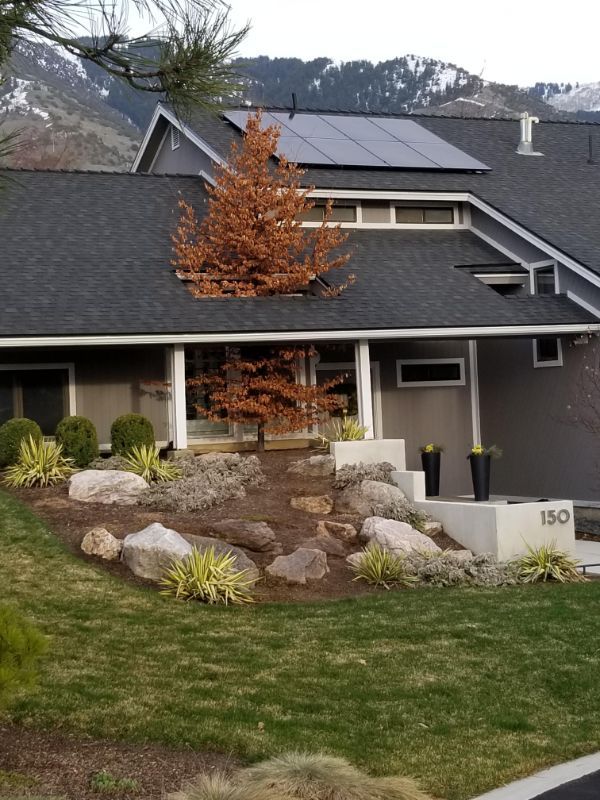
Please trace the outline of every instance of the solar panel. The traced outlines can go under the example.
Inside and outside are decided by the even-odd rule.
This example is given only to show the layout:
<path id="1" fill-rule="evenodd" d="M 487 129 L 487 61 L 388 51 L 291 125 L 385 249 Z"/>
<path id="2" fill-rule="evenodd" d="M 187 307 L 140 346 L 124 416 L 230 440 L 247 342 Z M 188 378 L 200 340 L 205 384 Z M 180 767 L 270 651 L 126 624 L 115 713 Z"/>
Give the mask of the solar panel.
<path id="1" fill-rule="evenodd" d="M 389 117 L 374 117 L 328 114 L 265 112 L 262 116 L 262 127 L 277 124 L 281 129 L 277 155 L 286 157 L 290 161 L 310 165 L 369 167 L 387 167 L 422 170 L 469 170 L 488 171 L 489 167 L 445 141 L 414 121 Z M 225 112 L 225 118 L 241 130 L 245 131 L 249 117 L 253 112 L 249 110 L 235 110 Z"/>

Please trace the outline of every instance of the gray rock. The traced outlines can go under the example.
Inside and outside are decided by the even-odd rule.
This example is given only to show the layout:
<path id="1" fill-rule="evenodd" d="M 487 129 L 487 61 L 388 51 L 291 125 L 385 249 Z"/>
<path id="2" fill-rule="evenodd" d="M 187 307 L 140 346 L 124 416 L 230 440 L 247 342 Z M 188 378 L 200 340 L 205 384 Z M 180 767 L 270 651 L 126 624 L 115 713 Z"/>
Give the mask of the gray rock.
<path id="1" fill-rule="evenodd" d="M 212 547 L 216 554 L 225 553 L 232 553 L 236 558 L 234 568 L 238 571 L 248 570 L 247 579 L 255 583 L 258 579 L 260 575 L 259 570 L 255 563 L 238 547 L 233 546 L 216 538 L 185 534 L 184 537 L 187 542 L 201 552 L 203 552 Z"/>
<path id="2" fill-rule="evenodd" d="M 148 483 L 141 477 L 131 472 L 116 470 L 85 470 L 72 475 L 69 484 L 69 495 L 70 499 L 82 502 L 88 502 L 110 504 L 133 505 L 148 487 Z"/>
<path id="3" fill-rule="evenodd" d="M 253 551 L 272 551 L 276 544 L 275 533 L 265 522 L 256 522 L 239 519 L 227 519 L 212 524 L 213 530 L 229 543 L 243 547 Z"/>
<path id="4" fill-rule="evenodd" d="M 346 523 L 341 523 L 328 520 L 321 520 L 317 523 L 316 530 L 317 535 L 328 535 L 333 536 L 342 541 L 349 542 L 354 542 L 357 538 L 357 530 L 353 525 Z"/>
<path id="5" fill-rule="evenodd" d="M 122 550 L 123 542 L 115 537 L 108 531 L 104 528 L 98 527 L 87 532 L 82 541 L 80 550 L 89 555 L 97 556 L 106 560 L 118 560 Z"/>
<path id="6" fill-rule="evenodd" d="M 327 533 L 325 533 L 313 537 L 306 540 L 301 543 L 300 547 L 308 549 L 318 549 L 330 555 L 342 557 L 346 555 L 346 550 L 341 542 Z"/>
<path id="7" fill-rule="evenodd" d="M 340 493 L 336 501 L 336 510 L 342 513 L 351 513 L 366 517 L 372 514 L 375 506 L 386 505 L 392 502 L 405 499 L 405 495 L 400 488 L 394 485 L 378 481 L 364 480 L 357 485 L 349 486 Z"/>
<path id="8" fill-rule="evenodd" d="M 320 514 L 329 514 L 333 508 L 333 499 L 328 495 L 317 496 L 295 497 L 290 499 L 290 504 L 293 508 L 311 513 Z"/>
<path id="9" fill-rule="evenodd" d="M 347 556 L 346 561 L 350 566 L 355 568 L 358 567 L 364 555 L 364 551 L 359 551 L 361 552 L 356 552 L 351 554 Z"/>
<path id="10" fill-rule="evenodd" d="M 335 458 L 331 455 L 316 455 L 305 459 L 299 460 L 294 462 L 288 467 L 287 472 L 307 477 L 326 477 L 334 474 L 335 470 Z"/>
<path id="11" fill-rule="evenodd" d="M 424 523 L 423 527 L 424 527 L 423 533 L 429 536 L 433 536 L 443 533 L 443 528 L 442 523 L 433 520 L 429 520 Z"/>
<path id="12" fill-rule="evenodd" d="M 163 577 L 165 570 L 169 568 L 173 562 L 184 558 L 192 552 L 192 545 L 174 530 L 166 528 L 160 523 L 153 523 L 141 531 L 127 535 L 123 542 L 122 559 L 135 575 L 147 579 L 157 581 Z"/>
<path id="13" fill-rule="evenodd" d="M 414 551 L 423 552 L 441 552 L 441 548 L 429 537 L 412 528 L 409 524 L 394 520 L 386 519 L 382 517 L 373 516 L 365 519 L 359 535 L 360 540 L 365 543 L 374 542 L 378 544 L 383 548 L 397 554 Z"/>
<path id="14" fill-rule="evenodd" d="M 449 557 L 452 557 L 458 564 L 465 565 L 472 561 L 474 557 L 473 552 L 467 549 L 461 549 L 463 550 L 449 551 Z"/>
<path id="15" fill-rule="evenodd" d="M 329 571 L 326 554 L 322 550 L 299 548 L 291 554 L 286 556 L 278 556 L 266 569 L 267 574 L 273 577 L 281 578 L 292 584 L 306 584 L 307 580 L 317 580 L 323 578 Z"/>

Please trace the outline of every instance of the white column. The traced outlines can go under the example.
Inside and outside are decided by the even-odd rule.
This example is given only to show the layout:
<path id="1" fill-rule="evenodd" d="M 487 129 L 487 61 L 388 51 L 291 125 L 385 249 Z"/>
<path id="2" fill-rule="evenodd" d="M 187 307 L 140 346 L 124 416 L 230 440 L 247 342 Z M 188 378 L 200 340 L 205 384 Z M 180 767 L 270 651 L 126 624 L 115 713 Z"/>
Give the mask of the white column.
<path id="1" fill-rule="evenodd" d="M 371 372 L 369 346 L 368 340 L 360 340 L 355 343 L 355 357 L 357 392 L 359 421 L 361 425 L 367 428 L 365 435 L 365 439 L 374 439 L 374 433 L 373 406 L 372 399 Z"/>
<path id="2" fill-rule="evenodd" d="M 470 383 L 471 406 L 472 420 L 472 428 L 473 444 L 481 444 L 480 408 L 479 389 L 478 367 L 477 344 L 477 340 L 469 340 L 469 361 Z"/>
<path id="3" fill-rule="evenodd" d="M 173 446 L 175 450 L 183 450 L 187 448 L 186 396 L 185 359 L 184 345 L 177 344 L 173 346 L 172 353 L 171 381 L 172 411 L 172 430 Z"/>

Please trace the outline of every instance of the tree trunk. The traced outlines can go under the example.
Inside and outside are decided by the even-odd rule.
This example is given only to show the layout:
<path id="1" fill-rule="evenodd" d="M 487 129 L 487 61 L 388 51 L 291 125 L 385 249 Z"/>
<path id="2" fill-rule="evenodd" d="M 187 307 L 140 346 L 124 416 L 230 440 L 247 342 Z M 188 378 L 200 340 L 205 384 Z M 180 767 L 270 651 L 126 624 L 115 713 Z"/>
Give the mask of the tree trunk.
<path id="1" fill-rule="evenodd" d="M 265 436 L 264 423 L 259 422 L 257 426 L 257 452 L 264 452 L 265 448 Z"/>

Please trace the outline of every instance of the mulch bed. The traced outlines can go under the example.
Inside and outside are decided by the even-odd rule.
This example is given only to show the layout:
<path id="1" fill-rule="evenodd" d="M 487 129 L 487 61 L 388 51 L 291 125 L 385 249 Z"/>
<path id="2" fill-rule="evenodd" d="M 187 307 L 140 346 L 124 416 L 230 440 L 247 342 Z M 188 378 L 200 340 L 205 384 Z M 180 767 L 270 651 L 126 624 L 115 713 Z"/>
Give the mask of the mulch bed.
<path id="1" fill-rule="evenodd" d="M 104 527 L 119 539 L 156 521 L 183 534 L 215 535 L 210 524 L 226 518 L 243 518 L 266 522 L 274 531 L 285 555 L 294 551 L 304 540 L 315 535 L 319 516 L 294 509 L 290 505 L 290 499 L 295 496 L 329 494 L 335 498 L 337 492 L 332 487 L 332 477 L 305 478 L 285 472 L 290 463 L 310 455 L 312 451 L 304 450 L 269 451 L 259 456 L 267 481 L 262 487 L 247 489 L 246 498 L 228 501 L 207 511 L 190 513 L 159 512 L 143 507 L 82 503 L 70 500 L 65 486 L 42 489 L 19 490 L 12 492 L 27 504 L 74 553 L 134 583 L 146 583 L 135 577 L 124 564 L 85 556 L 79 548 L 83 537 L 92 527 Z M 290 586 L 272 579 L 263 580 L 257 585 L 256 598 L 265 601 L 303 601 L 354 596 L 380 591 L 360 582 L 354 582 L 343 557 L 328 556 L 329 574 L 321 580 L 302 586 Z M 333 511 L 326 519 L 352 523 L 359 531 L 363 519 L 354 516 L 337 514 Z M 247 550 L 248 555 L 261 568 L 272 562 L 273 554 L 257 553 Z M 443 548 L 459 548 L 456 542 L 444 534 L 435 536 L 436 543 Z M 357 544 L 347 548 L 348 554 L 360 548 Z"/>
<path id="2" fill-rule="evenodd" d="M 145 800 L 163 800 L 166 793 L 178 790 L 184 782 L 205 771 L 233 769 L 238 763 L 235 759 L 222 754 L 197 752 L 190 750 L 176 750 L 154 745 L 136 745 L 72 738 L 57 732 L 40 732 L 16 725 L 0 726 L 0 797 L 27 796 L 44 797 L 48 795 L 75 800 L 96 800 L 104 795 L 115 799 L 141 797 Z M 91 785 L 92 776 L 106 770 L 112 777 L 134 779 L 139 788 L 132 792 L 115 791 L 108 794 L 94 791 Z"/>

